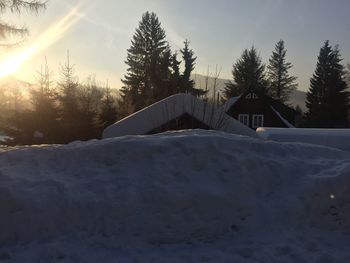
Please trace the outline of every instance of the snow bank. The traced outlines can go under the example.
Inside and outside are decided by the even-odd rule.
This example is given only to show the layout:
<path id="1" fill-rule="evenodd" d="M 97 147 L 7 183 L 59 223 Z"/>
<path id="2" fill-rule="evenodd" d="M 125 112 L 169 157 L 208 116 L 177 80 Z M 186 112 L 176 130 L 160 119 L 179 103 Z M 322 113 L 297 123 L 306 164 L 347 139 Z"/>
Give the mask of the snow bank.
<path id="1" fill-rule="evenodd" d="M 314 129 L 306 128 L 308 129 L 296 128 L 258 128 L 256 132 L 257 132 L 259 136 L 265 139 L 282 142 L 300 142 L 313 144 L 320 145 L 337 148 L 348 151 L 350 151 L 350 129 Z"/>
<path id="2" fill-rule="evenodd" d="M 350 230 L 350 153 L 317 146 L 269 142 L 220 132 L 198 131 L 183 131 L 150 136 L 132 136 L 58 146 L 28 147 L 0 153 L 0 258 L 10 259 L 14 262 L 116 262 L 175 262 L 226 262 L 230 260 L 237 262 L 313 262 L 323 260 L 318 262 L 345 262 L 350 260 L 347 248 Z"/>

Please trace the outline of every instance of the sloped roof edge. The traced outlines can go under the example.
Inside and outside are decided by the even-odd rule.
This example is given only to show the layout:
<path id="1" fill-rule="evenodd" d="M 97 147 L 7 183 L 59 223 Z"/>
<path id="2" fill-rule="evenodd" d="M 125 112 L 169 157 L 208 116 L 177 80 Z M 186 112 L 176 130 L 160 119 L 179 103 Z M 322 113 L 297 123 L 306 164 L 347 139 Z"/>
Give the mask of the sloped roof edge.
<path id="1" fill-rule="evenodd" d="M 103 138 L 107 138 L 128 135 L 141 135 L 146 134 L 152 130 L 186 113 L 192 116 L 213 129 L 233 133 L 255 137 L 257 137 L 256 133 L 250 129 L 229 116 L 222 109 L 217 109 L 208 103 L 189 94 L 179 93 L 166 98 L 147 107 L 125 118 L 106 128 L 103 133 Z"/>

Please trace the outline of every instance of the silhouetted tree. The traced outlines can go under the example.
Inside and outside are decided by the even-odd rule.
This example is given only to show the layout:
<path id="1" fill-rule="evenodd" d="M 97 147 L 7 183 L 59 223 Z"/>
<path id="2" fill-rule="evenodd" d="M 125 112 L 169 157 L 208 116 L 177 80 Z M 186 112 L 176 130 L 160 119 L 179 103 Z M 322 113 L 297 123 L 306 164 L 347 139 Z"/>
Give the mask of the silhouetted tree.
<path id="1" fill-rule="evenodd" d="M 195 85 L 194 80 L 191 79 L 191 74 L 195 67 L 195 62 L 197 58 L 197 57 L 194 56 L 194 54 L 193 50 L 189 48 L 189 42 L 187 39 L 184 43 L 184 48 L 180 50 L 184 63 L 184 70 L 182 74 L 182 83 L 181 92 L 187 93 L 191 93 L 194 86 Z"/>
<path id="2" fill-rule="evenodd" d="M 159 64 L 157 68 L 156 69 L 157 73 L 155 76 L 155 86 L 153 90 L 152 99 L 153 97 L 153 102 L 158 101 L 172 94 L 171 80 L 172 80 L 171 64 L 172 60 L 172 54 L 171 50 L 169 46 L 167 46 L 167 47 L 161 54 L 159 60 Z"/>
<path id="3" fill-rule="evenodd" d="M 189 93 L 195 96 L 199 97 L 204 95 L 208 92 L 204 90 L 199 88 L 195 88 L 195 82 L 191 77 L 192 73 L 195 68 L 195 64 L 197 57 L 194 56 L 194 52 L 189 46 L 190 42 L 187 40 L 185 40 L 183 49 L 179 50 L 182 55 L 183 60 L 184 64 L 184 70 L 181 77 L 181 81 L 180 92 L 187 93 Z"/>
<path id="4" fill-rule="evenodd" d="M 103 92 L 102 88 L 98 86 L 95 75 L 90 75 L 84 84 L 79 86 L 78 92 L 79 110 L 81 113 L 80 120 L 77 120 L 81 126 L 80 128 L 81 132 L 79 135 L 79 140 L 86 140 L 98 137 L 100 132 L 100 127 L 98 117 L 101 105 L 101 101 L 103 96 Z"/>
<path id="5" fill-rule="evenodd" d="M 80 139 L 80 134 L 83 132 L 81 122 L 83 115 L 79 107 L 78 91 L 79 87 L 79 83 L 74 75 L 74 66 L 70 64 L 70 60 L 69 53 L 67 53 L 67 59 L 64 65 L 61 66 L 61 79 L 58 83 L 59 92 L 58 96 L 58 100 L 60 104 L 60 119 L 61 125 L 60 125 L 62 137 L 62 142 L 66 143 L 72 141 Z"/>
<path id="6" fill-rule="evenodd" d="M 154 90 L 158 90 L 160 89 L 158 76 L 157 75 L 161 59 L 163 52 L 167 50 L 168 44 L 165 39 L 166 35 L 156 14 L 155 13 L 145 12 L 133 37 L 131 42 L 131 46 L 128 50 L 128 53 L 126 63 L 128 66 L 127 73 L 122 80 L 125 86 L 122 90 L 123 96 L 128 95 L 128 98 L 131 98 L 136 110 L 140 109 L 154 102 Z"/>
<path id="7" fill-rule="evenodd" d="M 171 79 L 171 83 L 170 94 L 175 94 L 181 92 L 182 80 L 181 74 L 180 71 L 180 67 L 181 61 L 178 61 L 177 57 L 178 53 L 176 52 L 172 55 L 171 60 L 171 72 L 172 70 Z"/>
<path id="8" fill-rule="evenodd" d="M 58 119 L 58 111 L 56 103 L 56 98 L 57 94 L 53 88 L 52 72 L 50 71 L 45 58 L 45 64 L 42 68 L 39 74 L 39 88 L 32 91 L 32 97 L 33 111 L 32 113 L 37 134 L 36 141 L 38 143 L 55 143 L 57 139 Z"/>
<path id="9" fill-rule="evenodd" d="M 267 83 L 265 79 L 265 66 L 262 62 L 260 57 L 253 46 L 250 50 L 246 49 L 243 53 L 241 57 L 233 66 L 232 74 L 233 76 L 233 81 L 226 83 L 226 87 L 224 89 L 223 94 L 226 100 L 232 97 L 241 95 L 246 89 L 251 88 L 255 88 L 261 92 L 266 93 Z"/>
<path id="10" fill-rule="evenodd" d="M 31 91 L 32 109 L 28 109 L 19 111 L 17 110 L 8 118 L 6 123 L 2 128 L 10 138 L 4 142 L 9 145 L 13 145 L 55 143 L 57 134 L 58 123 L 57 122 L 58 114 L 55 102 L 55 94 L 52 88 L 53 80 L 52 82 L 51 73 L 45 60 L 45 64 L 39 73 L 38 86 Z"/>
<path id="11" fill-rule="evenodd" d="M 345 81 L 345 74 L 344 67 L 341 63 L 342 59 L 341 60 L 340 52 L 337 46 L 334 47 L 330 46 L 329 41 L 326 41 L 320 50 L 316 69 L 310 81 L 310 88 L 307 94 L 306 103 L 307 108 L 306 117 L 306 124 L 310 127 L 327 127 L 331 128 L 338 127 L 343 127 L 347 126 L 348 105 L 349 101 L 349 94 L 347 91 L 347 85 Z"/>
<path id="12" fill-rule="evenodd" d="M 269 88 L 268 92 L 271 97 L 283 103 L 287 103 L 289 99 L 292 92 L 297 89 L 297 85 L 295 82 L 297 78 L 294 76 L 290 76 L 288 71 L 292 68 L 292 64 L 290 62 L 286 62 L 286 54 L 287 50 L 285 48 L 283 40 L 280 40 L 276 45 L 271 57 L 269 60 L 269 65 L 267 66 L 268 70 L 268 76 Z"/>

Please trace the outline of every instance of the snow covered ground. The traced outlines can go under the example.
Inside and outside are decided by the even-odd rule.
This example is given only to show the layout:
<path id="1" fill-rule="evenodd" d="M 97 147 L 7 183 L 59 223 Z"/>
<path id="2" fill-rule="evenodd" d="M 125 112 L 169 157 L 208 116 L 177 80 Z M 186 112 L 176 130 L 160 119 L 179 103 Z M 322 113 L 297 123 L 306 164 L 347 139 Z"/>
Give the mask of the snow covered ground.
<path id="1" fill-rule="evenodd" d="M 337 148 L 343 150 L 350 151 L 350 129 L 328 129 L 306 128 L 273 128 L 263 127 L 256 130 L 257 133 L 261 138 L 275 141 L 284 142 L 299 142 L 320 145 Z"/>
<path id="2" fill-rule="evenodd" d="M 150 136 L 130 136 L 82 143 L 78 142 L 63 146 L 27 147 L 1 151 L 0 158 L 0 262 L 213 262 L 350 262 L 350 153 L 330 148 L 300 144 L 285 144 L 218 132 L 204 131 L 182 131 Z"/>

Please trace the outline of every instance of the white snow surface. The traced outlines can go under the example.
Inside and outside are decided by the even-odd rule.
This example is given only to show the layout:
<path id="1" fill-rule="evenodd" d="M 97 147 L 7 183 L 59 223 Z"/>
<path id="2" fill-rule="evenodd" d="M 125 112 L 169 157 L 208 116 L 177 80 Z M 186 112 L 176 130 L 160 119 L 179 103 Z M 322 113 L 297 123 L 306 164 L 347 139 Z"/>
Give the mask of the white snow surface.
<path id="1" fill-rule="evenodd" d="M 306 128 L 276 128 L 262 127 L 257 129 L 257 133 L 261 138 L 281 142 L 296 142 L 313 144 L 320 145 L 337 148 L 343 150 L 350 151 L 350 129 L 328 129 Z"/>
<path id="2" fill-rule="evenodd" d="M 326 147 L 299 144 L 270 142 L 221 132 L 194 130 L 167 133 L 149 136 L 130 136 L 85 142 L 77 142 L 64 146 L 46 146 L 28 147 L 4 150 L 0 154 L 0 261 L 9 262 L 204 262 L 350 262 L 350 153 Z"/>

